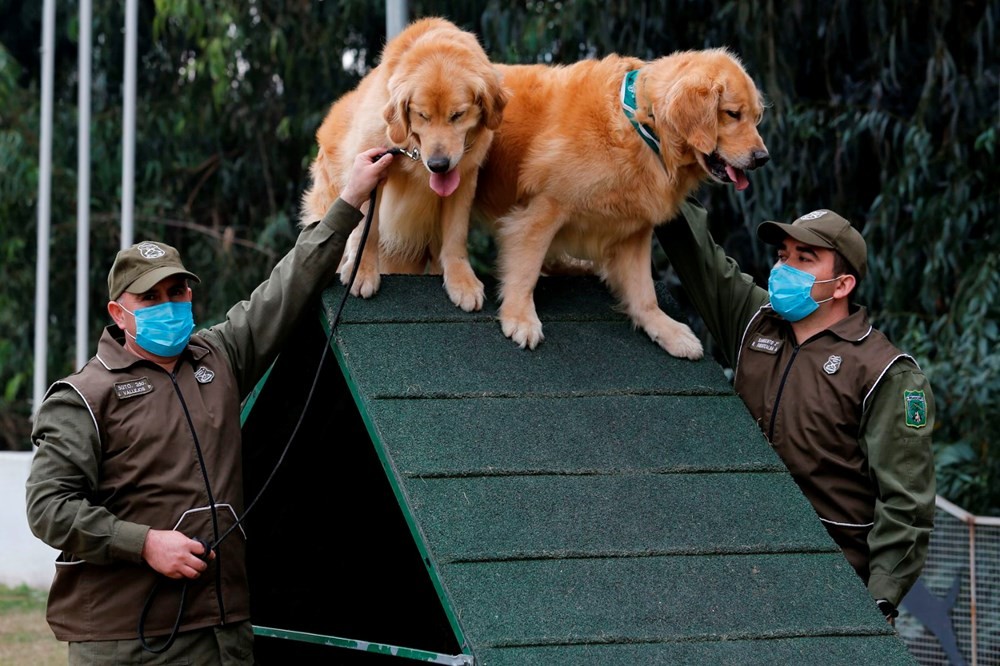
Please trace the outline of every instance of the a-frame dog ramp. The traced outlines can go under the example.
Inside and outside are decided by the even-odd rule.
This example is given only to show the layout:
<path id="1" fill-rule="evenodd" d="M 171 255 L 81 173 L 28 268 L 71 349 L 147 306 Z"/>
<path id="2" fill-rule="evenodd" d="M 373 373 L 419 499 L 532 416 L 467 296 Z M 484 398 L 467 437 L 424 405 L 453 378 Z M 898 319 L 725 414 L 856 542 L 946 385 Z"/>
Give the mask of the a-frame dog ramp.
<path id="1" fill-rule="evenodd" d="M 274 482 L 248 520 L 250 575 L 259 664 L 429 662 L 488 666 L 655 664 L 914 664 L 756 427 L 715 362 L 672 359 L 611 309 L 610 297 L 596 279 L 544 278 L 535 293 L 547 339 L 534 351 L 520 350 L 501 333 L 492 301 L 479 313 L 464 313 L 450 304 L 437 277 L 389 276 L 371 301 L 350 298 L 296 439 Z M 245 424 L 248 499 L 255 495 L 295 426 L 326 341 L 326 330 L 312 319 L 303 323 L 254 400 Z M 339 285 L 324 295 L 327 322 L 342 294 Z"/>

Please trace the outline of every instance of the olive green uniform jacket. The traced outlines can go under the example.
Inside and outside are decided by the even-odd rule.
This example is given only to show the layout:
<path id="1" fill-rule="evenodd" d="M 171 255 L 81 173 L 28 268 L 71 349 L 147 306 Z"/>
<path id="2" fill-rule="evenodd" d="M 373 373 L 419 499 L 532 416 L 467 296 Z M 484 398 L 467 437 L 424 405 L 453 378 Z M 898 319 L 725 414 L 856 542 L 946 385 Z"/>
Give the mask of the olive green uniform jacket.
<path id="1" fill-rule="evenodd" d="M 689 200 L 682 207 L 683 215 L 655 229 L 657 236 L 691 300 L 734 370 L 734 387 L 808 499 L 824 525 L 867 586 L 873 598 L 897 605 L 918 577 L 925 561 L 935 506 L 935 483 L 931 436 L 934 424 L 934 404 L 929 382 L 911 357 L 900 352 L 869 323 L 865 308 L 854 308 L 845 320 L 797 345 L 791 326 L 771 309 L 767 291 L 757 286 L 713 240 L 708 229 L 705 210 Z"/>
<path id="2" fill-rule="evenodd" d="M 157 579 L 163 583 L 144 623 L 144 637 L 170 634 L 179 606 L 180 584 L 158 575 L 140 556 L 149 529 L 176 530 L 214 545 L 244 511 L 239 406 L 278 354 L 289 332 L 334 276 L 348 236 L 362 215 L 339 198 L 322 221 L 302 230 L 294 247 L 250 297 L 230 309 L 224 322 L 193 335 L 171 374 L 123 348 L 124 334 L 115 325 L 107 328 L 98 345 L 97 354 L 78 372 L 53 384 L 39 408 L 31 437 L 36 449 L 26 487 L 28 523 L 36 536 L 60 552 L 48 603 L 48 620 L 57 638 L 68 641 L 125 640 L 138 638 L 137 625 L 145 601 Z M 188 581 L 181 632 L 249 619 L 244 534 L 239 526 L 219 545 L 206 573 Z"/>

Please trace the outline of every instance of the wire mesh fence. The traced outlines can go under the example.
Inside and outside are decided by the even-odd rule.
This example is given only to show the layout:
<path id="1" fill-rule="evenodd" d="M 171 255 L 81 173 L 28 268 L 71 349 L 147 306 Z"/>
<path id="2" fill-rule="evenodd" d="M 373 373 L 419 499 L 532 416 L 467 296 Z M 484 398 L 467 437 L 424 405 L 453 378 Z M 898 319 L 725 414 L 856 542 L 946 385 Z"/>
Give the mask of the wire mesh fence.
<path id="1" fill-rule="evenodd" d="M 938 496 L 934 530 L 931 537 L 927 562 L 920 579 L 903 601 L 896 624 L 897 630 L 918 662 L 923 665 L 978 666 L 1000 666 L 1000 518 L 975 516 Z"/>

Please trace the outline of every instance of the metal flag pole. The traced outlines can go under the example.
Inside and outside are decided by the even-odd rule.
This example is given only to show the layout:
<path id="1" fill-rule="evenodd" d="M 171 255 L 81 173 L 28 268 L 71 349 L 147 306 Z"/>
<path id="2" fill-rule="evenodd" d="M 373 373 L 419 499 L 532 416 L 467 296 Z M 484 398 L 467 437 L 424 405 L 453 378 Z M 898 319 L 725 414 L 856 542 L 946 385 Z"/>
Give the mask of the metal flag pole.
<path id="1" fill-rule="evenodd" d="M 48 305 L 50 249 L 50 224 L 53 100 L 55 11 L 55 0 L 45 0 L 43 7 L 42 62 L 42 89 L 40 135 L 38 212 L 37 221 L 37 241 L 33 391 L 32 414 L 36 412 L 44 395 L 47 384 L 47 359 Z"/>
<path id="2" fill-rule="evenodd" d="M 126 5 L 125 30 L 125 69 L 124 78 L 122 168 L 121 238 L 121 249 L 127 248 L 133 244 L 134 224 L 133 218 L 134 214 L 135 125 L 136 105 L 137 34 L 137 0 L 127 0 Z"/>
<path id="3" fill-rule="evenodd" d="M 89 245 L 90 224 L 89 215 L 90 193 L 90 139 L 91 91 L 92 8 L 91 0 L 81 0 L 79 9 L 78 84 L 78 150 L 77 169 L 78 173 L 77 204 L 76 339 L 76 368 L 82 367 L 89 357 L 88 326 L 89 296 Z"/>

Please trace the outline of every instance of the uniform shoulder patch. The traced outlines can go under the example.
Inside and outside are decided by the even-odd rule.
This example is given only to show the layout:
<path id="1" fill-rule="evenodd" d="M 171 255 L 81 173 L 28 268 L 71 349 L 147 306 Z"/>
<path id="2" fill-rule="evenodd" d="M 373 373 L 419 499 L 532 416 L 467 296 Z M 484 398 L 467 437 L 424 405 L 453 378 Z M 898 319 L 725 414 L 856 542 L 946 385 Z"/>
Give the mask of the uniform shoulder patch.
<path id="1" fill-rule="evenodd" d="M 905 413 L 905 424 L 910 427 L 919 428 L 926 426 L 927 414 L 927 410 L 925 392 L 922 390 L 904 390 L 903 394 Z"/>

